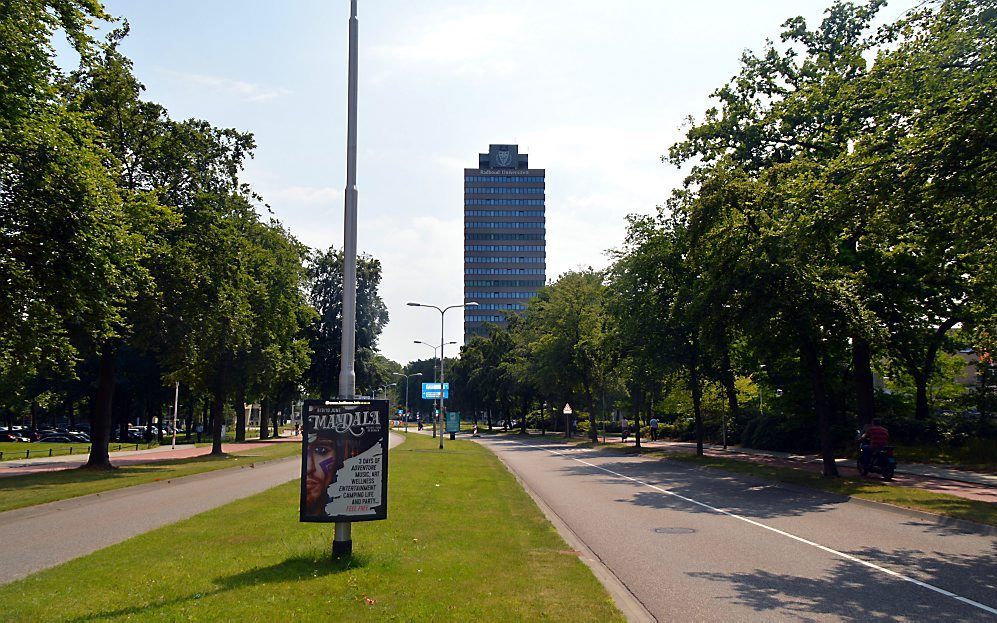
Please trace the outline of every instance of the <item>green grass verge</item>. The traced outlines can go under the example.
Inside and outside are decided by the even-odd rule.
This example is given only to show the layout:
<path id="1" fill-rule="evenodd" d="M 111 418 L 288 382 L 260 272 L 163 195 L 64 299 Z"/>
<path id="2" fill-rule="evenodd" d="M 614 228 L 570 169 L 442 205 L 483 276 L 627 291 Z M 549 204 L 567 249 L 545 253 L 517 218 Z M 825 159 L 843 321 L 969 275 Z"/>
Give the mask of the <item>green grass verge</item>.
<path id="1" fill-rule="evenodd" d="M 897 454 L 910 462 L 940 464 L 956 466 L 964 469 L 997 472 L 997 439 L 990 439 L 981 438 L 971 440 L 960 446 L 950 446 L 942 444 L 932 445 L 909 445 L 901 443 L 895 444 Z"/>
<path id="2" fill-rule="evenodd" d="M 72 454 L 89 454 L 90 443 L 44 443 L 40 442 L 28 443 L 0 442 L 0 460 L 4 461 L 67 455 Z M 111 442 L 108 447 L 111 452 L 141 449 L 146 449 L 158 444 L 139 443 L 137 449 L 135 444 Z"/>
<path id="3" fill-rule="evenodd" d="M 238 452 L 222 457 L 203 456 L 194 458 L 159 461 L 151 463 L 125 466 L 109 471 L 70 469 L 44 473 L 0 477 L 0 512 L 140 484 L 179 477 L 236 466 L 248 462 L 263 461 L 300 454 L 300 444 L 284 442 L 280 443 L 261 443 L 258 448 Z"/>
<path id="4" fill-rule="evenodd" d="M 503 465 L 486 449 L 467 441 L 452 441 L 444 452 L 435 451 L 433 439 L 413 434 L 391 453 L 389 520 L 353 524 L 354 558 L 336 564 L 329 557 L 333 528 L 326 524 L 302 524 L 297 521 L 298 485 L 296 481 L 146 534 L 0 588 L 4 620 L 119 621 L 560 621 L 605 623 L 624 620 L 601 585 L 568 547 Z M 185 551 L 183 544 L 197 544 Z"/>

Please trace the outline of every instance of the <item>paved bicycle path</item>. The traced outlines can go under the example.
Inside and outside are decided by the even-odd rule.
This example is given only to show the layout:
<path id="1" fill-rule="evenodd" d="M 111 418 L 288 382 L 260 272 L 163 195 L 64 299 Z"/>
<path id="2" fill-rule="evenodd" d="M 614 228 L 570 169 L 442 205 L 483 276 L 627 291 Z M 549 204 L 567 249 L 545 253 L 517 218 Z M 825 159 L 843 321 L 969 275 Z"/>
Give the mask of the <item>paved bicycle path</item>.
<path id="1" fill-rule="evenodd" d="M 131 537 L 260 492 L 300 477 L 300 457 L 291 457 L 258 464 L 214 471 L 180 478 L 134 486 L 0 513 L 0 534 L 4 535 L 3 556 L 0 565 L 0 584 L 4 584 L 125 540 Z M 390 434 L 389 447 L 395 447 L 405 439 L 401 435 Z"/>

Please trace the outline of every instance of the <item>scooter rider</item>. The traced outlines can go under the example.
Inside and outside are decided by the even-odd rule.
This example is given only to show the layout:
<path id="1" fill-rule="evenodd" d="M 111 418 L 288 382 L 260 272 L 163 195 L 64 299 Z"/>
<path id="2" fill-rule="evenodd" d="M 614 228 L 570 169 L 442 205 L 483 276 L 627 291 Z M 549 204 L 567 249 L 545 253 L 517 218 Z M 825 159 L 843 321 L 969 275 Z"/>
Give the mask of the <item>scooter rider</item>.
<path id="1" fill-rule="evenodd" d="M 878 418 L 874 418 L 859 438 L 860 447 L 868 445 L 868 447 L 864 454 L 863 460 L 866 461 L 877 451 L 887 446 L 889 442 L 889 431 L 883 426 Z"/>

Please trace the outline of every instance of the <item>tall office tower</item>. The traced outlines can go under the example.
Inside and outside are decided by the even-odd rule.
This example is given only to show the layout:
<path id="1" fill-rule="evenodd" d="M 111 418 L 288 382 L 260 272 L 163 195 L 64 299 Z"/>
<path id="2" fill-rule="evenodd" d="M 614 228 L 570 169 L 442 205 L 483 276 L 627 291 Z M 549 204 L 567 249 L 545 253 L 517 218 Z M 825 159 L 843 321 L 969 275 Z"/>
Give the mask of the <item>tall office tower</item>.
<path id="1" fill-rule="evenodd" d="M 478 169 L 464 169 L 464 301 L 477 301 L 480 306 L 464 309 L 464 342 L 476 335 L 487 335 L 486 322 L 506 327 L 508 315 L 525 309 L 527 303 L 545 283 L 545 169 L 529 169 L 527 154 L 519 154 L 518 145 L 490 145 L 487 153 L 479 154 Z"/>

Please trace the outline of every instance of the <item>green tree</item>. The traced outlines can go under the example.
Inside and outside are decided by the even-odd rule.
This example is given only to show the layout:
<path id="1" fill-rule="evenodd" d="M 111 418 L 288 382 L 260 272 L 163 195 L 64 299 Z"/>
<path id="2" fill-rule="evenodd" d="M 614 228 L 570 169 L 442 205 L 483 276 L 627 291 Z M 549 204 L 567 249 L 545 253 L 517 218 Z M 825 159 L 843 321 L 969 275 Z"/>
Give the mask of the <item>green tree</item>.
<path id="1" fill-rule="evenodd" d="M 315 253 L 308 266 L 309 302 L 318 314 L 309 331 L 310 348 L 314 354 L 307 375 L 308 387 L 321 397 L 334 397 L 338 395 L 338 385 L 342 328 L 342 275 L 343 261 L 342 252 L 330 247 L 327 251 Z M 373 365 L 379 335 L 388 321 L 388 312 L 377 290 L 382 275 L 379 260 L 369 256 L 359 256 L 357 262 L 356 359 L 357 391 L 369 390 L 375 383 L 376 370 Z"/>

